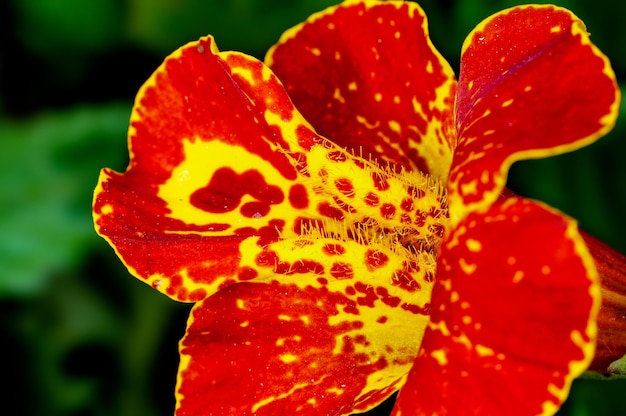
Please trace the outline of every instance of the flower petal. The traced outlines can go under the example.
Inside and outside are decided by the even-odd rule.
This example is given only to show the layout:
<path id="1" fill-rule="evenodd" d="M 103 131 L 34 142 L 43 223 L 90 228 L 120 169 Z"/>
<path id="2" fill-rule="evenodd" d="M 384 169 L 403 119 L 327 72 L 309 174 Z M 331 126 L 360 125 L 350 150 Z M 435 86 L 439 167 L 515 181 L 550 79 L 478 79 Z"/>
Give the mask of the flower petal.
<path id="1" fill-rule="evenodd" d="M 269 69 L 253 58 L 236 52 L 218 52 L 210 37 L 182 48 L 169 57 L 141 89 L 132 115 L 130 132 L 131 164 L 124 175 L 104 169 L 94 196 L 94 219 L 98 232 L 108 240 L 133 274 L 176 300 L 197 302 L 225 285 L 258 278 L 259 256 L 268 244 L 312 232 L 328 234 L 355 232 L 364 240 L 385 234 L 402 246 L 427 246 L 430 251 L 442 232 L 446 218 L 441 185 L 417 173 L 396 176 L 348 153 L 314 133 L 291 103 L 283 87 Z"/>
<path id="2" fill-rule="evenodd" d="M 463 46 L 456 109 L 456 127 L 459 140 L 455 153 L 450 179 L 449 190 L 450 207 L 453 218 L 460 218 L 467 212 L 489 204 L 495 200 L 505 185 L 508 169 L 515 160 L 545 157 L 577 149 L 592 142 L 608 132 L 614 124 L 618 113 L 619 92 L 614 75 L 607 58 L 591 43 L 583 23 L 568 10 L 553 6 L 531 5 L 512 8 L 494 15 L 482 22 L 468 37 Z"/>
<path id="3" fill-rule="evenodd" d="M 435 307 L 418 358 L 398 399 L 398 414 L 407 415 L 505 414 L 510 415 L 553 414 L 567 396 L 572 379 L 583 372 L 593 356 L 596 317 L 600 299 L 595 268 L 574 221 L 529 200 L 513 198 L 495 203 L 486 213 L 472 212 L 456 227 L 443 243 L 432 301 Z"/>
<path id="4" fill-rule="evenodd" d="M 398 169 L 420 170 L 445 181 L 449 169 L 454 138 L 452 109 L 455 84 L 454 75 L 449 65 L 434 48 L 428 36 L 426 17 L 419 6 L 412 2 L 347 1 L 310 17 L 306 22 L 287 31 L 265 60 L 285 85 L 294 103 L 319 133 L 329 138 L 335 143 L 364 157 L 389 162 Z"/>
<path id="5" fill-rule="evenodd" d="M 232 414 L 275 415 L 280 414 L 317 415 L 346 415 L 374 407 L 401 387 L 416 355 L 428 318 L 432 279 L 426 280 L 425 268 L 408 267 L 406 258 L 381 245 L 364 246 L 352 241 L 313 239 L 307 244 L 303 241 L 284 241 L 272 245 L 273 264 L 258 272 L 273 275 L 273 281 L 264 283 L 243 283 L 227 287 L 194 307 L 188 325 L 187 333 L 180 344 L 181 358 L 177 392 L 177 415 Z M 332 263 L 339 267 L 327 267 Z"/>
<path id="6" fill-rule="evenodd" d="M 188 301 L 201 300 L 231 277 L 248 278 L 247 270 L 239 268 L 240 244 L 253 236 L 258 239 L 276 240 L 294 206 L 306 206 L 306 190 L 295 183 L 299 172 L 287 152 L 318 138 L 307 129 L 307 124 L 295 110 L 280 83 L 261 62 L 242 54 L 231 52 L 220 53 L 210 36 L 182 47 L 167 58 L 139 91 L 132 114 L 129 135 L 131 162 L 124 175 L 103 169 L 94 199 L 94 219 L 97 231 L 112 244 L 131 272 L 177 300 Z M 306 132 L 307 136 L 301 140 L 294 130 Z"/>

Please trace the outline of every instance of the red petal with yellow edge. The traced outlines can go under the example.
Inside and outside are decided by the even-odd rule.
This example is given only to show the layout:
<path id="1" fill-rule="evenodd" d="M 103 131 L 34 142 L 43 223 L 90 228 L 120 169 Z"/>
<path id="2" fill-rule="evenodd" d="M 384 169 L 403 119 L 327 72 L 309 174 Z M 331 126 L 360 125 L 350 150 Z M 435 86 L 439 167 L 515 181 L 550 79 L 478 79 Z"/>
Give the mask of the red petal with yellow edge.
<path id="1" fill-rule="evenodd" d="M 287 31 L 265 60 L 285 85 L 296 106 L 317 131 L 339 145 L 365 157 L 387 162 L 398 168 L 418 169 L 441 179 L 447 178 L 454 141 L 452 106 L 455 84 L 453 72 L 448 64 L 434 48 L 428 36 L 426 18 L 421 8 L 413 2 L 379 2 L 375 1 L 353 2 L 349 1 L 311 16 L 306 22 Z"/>
<path id="2" fill-rule="evenodd" d="M 177 415 L 312 415 L 346 415 L 367 410 L 379 404 L 401 386 L 417 353 L 421 336 L 428 321 L 427 315 L 416 315 L 398 307 L 399 317 L 387 317 L 378 293 L 358 284 L 345 286 L 342 291 L 333 291 L 333 283 L 319 287 L 274 283 L 244 283 L 230 286 L 194 306 L 189 322 L 187 332 L 180 345 L 181 359 L 177 389 Z M 370 320 L 370 314 L 379 315 L 377 320 Z"/>
<path id="3" fill-rule="evenodd" d="M 572 220 L 529 200 L 512 198 L 495 204 L 485 213 L 472 212 L 445 238 L 438 264 L 438 274 L 433 294 L 433 312 L 418 358 L 398 399 L 396 415 L 448 415 L 469 414 L 492 415 L 500 414 L 519 415 L 553 414 L 567 396 L 572 379 L 584 371 L 593 356 L 596 317 L 599 301 L 596 272 L 591 258 Z"/>
<path id="4" fill-rule="evenodd" d="M 189 301 L 200 300 L 231 279 L 250 280 L 255 272 L 239 266 L 242 242 L 252 239 L 259 246 L 278 239 L 289 221 L 294 222 L 294 209 L 308 207 L 308 191 L 299 183 L 297 155 L 322 139 L 312 133 L 300 115 L 295 110 L 284 89 L 269 69 L 256 59 L 234 52 L 219 53 L 212 39 L 208 37 L 184 46 L 168 57 L 140 90 L 132 113 L 129 134 L 131 161 L 126 173 L 120 174 L 104 169 L 94 196 L 94 219 L 97 231 L 112 244 L 131 272 L 175 299 Z"/>
<path id="5" fill-rule="evenodd" d="M 594 141 L 613 127 L 617 116 L 619 96 L 614 74 L 607 59 L 590 41 L 583 23 L 568 10 L 552 6 L 531 5 L 512 8 L 496 14 L 482 22 L 468 37 L 463 46 L 456 106 L 456 124 L 458 141 L 450 177 L 449 196 L 452 216 L 457 217 L 494 201 L 504 186 L 509 166 L 516 160 L 544 157 L 573 150 Z"/>

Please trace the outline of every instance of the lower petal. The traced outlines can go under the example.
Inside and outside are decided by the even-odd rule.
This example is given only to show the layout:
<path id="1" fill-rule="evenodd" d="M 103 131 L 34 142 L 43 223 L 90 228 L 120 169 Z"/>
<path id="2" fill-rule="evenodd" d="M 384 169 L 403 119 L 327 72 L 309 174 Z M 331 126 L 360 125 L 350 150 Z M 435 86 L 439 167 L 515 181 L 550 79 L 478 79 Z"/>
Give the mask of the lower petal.
<path id="1" fill-rule="evenodd" d="M 438 265 L 438 277 L 433 293 L 433 304 L 440 305 L 433 312 L 418 358 L 398 399 L 395 415 L 492 414 L 524 415 L 537 414 L 553 414 L 566 398 L 573 378 L 583 373 L 594 353 L 595 322 L 599 301 L 596 270 L 573 221 L 534 202 L 515 197 L 495 204 L 485 213 L 472 213 L 459 224 L 445 240 Z"/>
<path id="2" fill-rule="evenodd" d="M 334 415 L 345 415 L 370 409 L 383 401 L 401 386 L 417 353 L 422 332 L 428 320 L 427 316 L 405 312 L 400 320 L 385 316 L 385 307 L 371 289 L 371 308 L 354 300 L 343 281 L 319 287 L 279 283 L 243 283 L 227 287 L 209 298 L 195 305 L 190 318 L 187 332 L 180 345 L 181 357 L 177 390 L 177 415 Z M 367 293 L 358 293 L 358 282 L 356 295 L 366 299 Z M 378 320 L 366 319 L 373 314 L 379 314 Z"/>

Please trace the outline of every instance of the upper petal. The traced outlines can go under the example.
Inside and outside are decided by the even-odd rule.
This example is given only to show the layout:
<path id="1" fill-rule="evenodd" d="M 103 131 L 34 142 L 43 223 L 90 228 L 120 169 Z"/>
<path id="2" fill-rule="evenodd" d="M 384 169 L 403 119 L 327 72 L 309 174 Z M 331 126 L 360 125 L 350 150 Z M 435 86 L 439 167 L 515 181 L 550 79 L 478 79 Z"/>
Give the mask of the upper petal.
<path id="1" fill-rule="evenodd" d="M 139 91 L 131 117 L 129 132 L 130 164 L 124 175 L 103 169 L 94 197 L 94 219 L 97 231 L 110 242 L 132 273 L 178 300 L 200 300 L 229 279 L 250 277 L 249 269 L 240 267 L 241 244 L 253 238 L 257 241 L 274 241 L 290 220 L 293 229 L 292 209 L 308 207 L 307 191 L 298 182 L 297 157 L 289 156 L 321 139 L 312 133 L 307 124 L 297 112 L 276 77 L 260 62 L 244 54 L 218 51 L 210 36 L 182 47 L 167 58 Z"/>
<path id="2" fill-rule="evenodd" d="M 317 131 L 339 145 L 365 157 L 391 163 L 397 170 L 401 167 L 431 174 L 443 180 L 447 178 L 454 143 L 452 107 L 455 84 L 453 73 L 449 65 L 434 48 L 428 36 L 426 17 L 419 6 L 412 2 L 347 1 L 310 17 L 306 22 L 287 31 L 265 60 L 285 85 L 295 104 Z"/>
<path id="3" fill-rule="evenodd" d="M 570 151 L 588 144 L 602 136 L 614 125 L 618 111 L 619 93 L 614 74 L 607 59 L 591 42 L 582 22 L 568 10 L 552 6 L 530 5 L 508 9 L 486 19 L 469 35 L 463 46 L 456 106 L 456 126 L 458 138 L 449 183 L 449 199 L 452 217 L 460 217 L 468 211 L 492 203 L 505 185 L 508 170 L 513 161 L 530 158 L 539 158 Z"/>
<path id="4" fill-rule="evenodd" d="M 400 392 L 397 405 L 403 415 L 452 415 L 463 414 L 552 415 L 567 396 L 572 380 L 583 372 L 593 357 L 596 328 L 595 320 L 598 312 L 600 297 L 597 274 L 592 259 L 576 229 L 575 222 L 537 203 L 518 198 L 512 198 L 505 201 L 498 201 L 485 212 L 471 212 L 443 241 L 432 300 L 434 307 L 421 349 L 404 388 Z"/>

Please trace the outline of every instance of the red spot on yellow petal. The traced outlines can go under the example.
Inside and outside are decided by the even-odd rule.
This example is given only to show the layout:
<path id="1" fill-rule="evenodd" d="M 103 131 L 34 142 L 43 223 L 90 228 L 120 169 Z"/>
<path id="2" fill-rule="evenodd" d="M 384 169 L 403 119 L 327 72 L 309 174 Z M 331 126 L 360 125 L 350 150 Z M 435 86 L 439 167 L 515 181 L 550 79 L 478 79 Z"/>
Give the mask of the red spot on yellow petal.
<path id="1" fill-rule="evenodd" d="M 363 296 L 359 296 L 356 300 L 359 305 L 366 306 L 372 308 L 375 306 L 374 302 L 380 298 L 377 295 L 373 286 L 364 284 L 363 282 L 356 282 L 355 287 L 356 291 L 365 295 Z"/>
<path id="2" fill-rule="evenodd" d="M 400 208 L 405 211 L 409 212 L 413 210 L 415 208 L 414 205 L 413 199 L 409 198 L 404 198 L 400 204 Z"/>
<path id="3" fill-rule="evenodd" d="M 379 297 L 381 301 L 385 304 L 395 308 L 396 307 L 401 304 L 401 300 L 399 297 L 391 295 L 386 287 L 380 287 L 376 288 L 376 293 Z"/>
<path id="4" fill-rule="evenodd" d="M 276 252 L 272 251 L 263 251 L 257 255 L 255 261 L 258 266 L 266 267 L 275 266 L 278 262 L 278 256 Z"/>
<path id="5" fill-rule="evenodd" d="M 343 211 L 337 208 L 332 206 L 327 202 L 323 202 L 318 205 L 318 212 L 323 216 L 336 220 L 340 221 L 344 219 L 344 215 Z"/>
<path id="6" fill-rule="evenodd" d="M 336 262 L 331 266 L 330 273 L 333 277 L 340 280 L 345 279 L 352 278 L 354 275 L 353 267 L 349 264 L 340 262 Z"/>
<path id="7" fill-rule="evenodd" d="M 309 273 L 320 274 L 324 273 L 324 267 L 321 263 L 311 260 L 299 260 L 294 262 L 291 268 L 290 273 Z"/>
<path id="8" fill-rule="evenodd" d="M 339 244 L 327 244 L 322 247 L 323 252 L 329 255 L 340 255 L 345 253 L 346 249 L 342 246 Z"/>
<path id="9" fill-rule="evenodd" d="M 390 184 L 385 176 L 378 172 L 373 172 L 372 175 L 373 184 L 377 190 L 382 191 L 388 190 L 390 188 Z"/>
<path id="10" fill-rule="evenodd" d="M 250 218 L 261 218 L 265 216 L 269 213 L 270 209 L 269 204 L 258 202 L 248 202 L 241 206 L 240 213 L 244 216 Z"/>
<path id="11" fill-rule="evenodd" d="M 344 152 L 340 151 L 332 151 L 327 154 L 328 159 L 335 162 L 344 162 L 347 160 L 347 156 Z"/>
<path id="12" fill-rule="evenodd" d="M 269 211 L 269 205 L 279 203 L 284 200 L 284 195 L 281 189 L 276 186 L 268 185 L 262 175 L 257 170 L 249 170 L 240 175 L 230 168 L 220 168 L 213 175 L 207 186 L 196 191 L 190 196 L 190 201 L 192 205 L 205 211 L 213 213 L 223 213 L 231 211 L 238 207 L 243 196 L 248 194 L 259 201 L 257 206 L 253 209 L 260 208 L 265 212 Z M 244 215 L 251 213 L 247 208 Z"/>
<path id="13" fill-rule="evenodd" d="M 296 234 L 300 235 L 307 232 L 308 230 L 315 229 L 322 229 L 323 225 L 322 221 L 318 219 L 307 218 L 301 217 L 297 217 L 294 222 L 293 230 Z"/>
<path id="14" fill-rule="evenodd" d="M 377 206 L 380 202 L 380 201 L 379 197 L 375 194 L 371 192 L 370 192 L 365 196 L 364 201 L 365 203 L 370 206 Z"/>
<path id="15" fill-rule="evenodd" d="M 299 209 L 303 209 L 308 207 L 309 203 L 308 194 L 305 186 L 301 184 L 296 184 L 291 186 L 288 197 L 289 201 L 293 208 Z"/>
<path id="16" fill-rule="evenodd" d="M 398 270 L 393 273 L 392 280 L 392 284 L 401 288 L 409 292 L 414 292 L 420 290 L 421 288 L 420 284 L 417 282 L 409 272 L 402 270 Z"/>
<path id="17" fill-rule="evenodd" d="M 345 195 L 349 197 L 353 197 L 354 195 L 354 187 L 351 180 L 347 178 L 340 178 L 335 180 L 335 185 L 338 190 Z"/>
<path id="18" fill-rule="evenodd" d="M 431 311 L 431 305 L 430 303 L 426 303 L 424 307 L 419 307 L 421 306 L 410 304 L 406 304 L 406 303 L 401 305 L 401 308 L 405 310 L 414 314 L 423 315 L 430 315 Z"/>
<path id="19" fill-rule="evenodd" d="M 336 205 L 344 211 L 347 212 L 352 213 L 356 213 L 357 211 L 353 206 L 340 199 L 340 198 L 334 195 L 333 194 L 332 198 Z"/>
<path id="20" fill-rule="evenodd" d="M 380 211 L 381 216 L 386 219 L 392 219 L 394 216 L 396 212 L 396 208 L 393 204 L 386 203 L 381 206 Z"/>
<path id="21" fill-rule="evenodd" d="M 389 257 L 383 252 L 378 250 L 367 250 L 366 255 L 365 262 L 368 270 L 373 270 L 384 266 L 389 261 Z"/>

